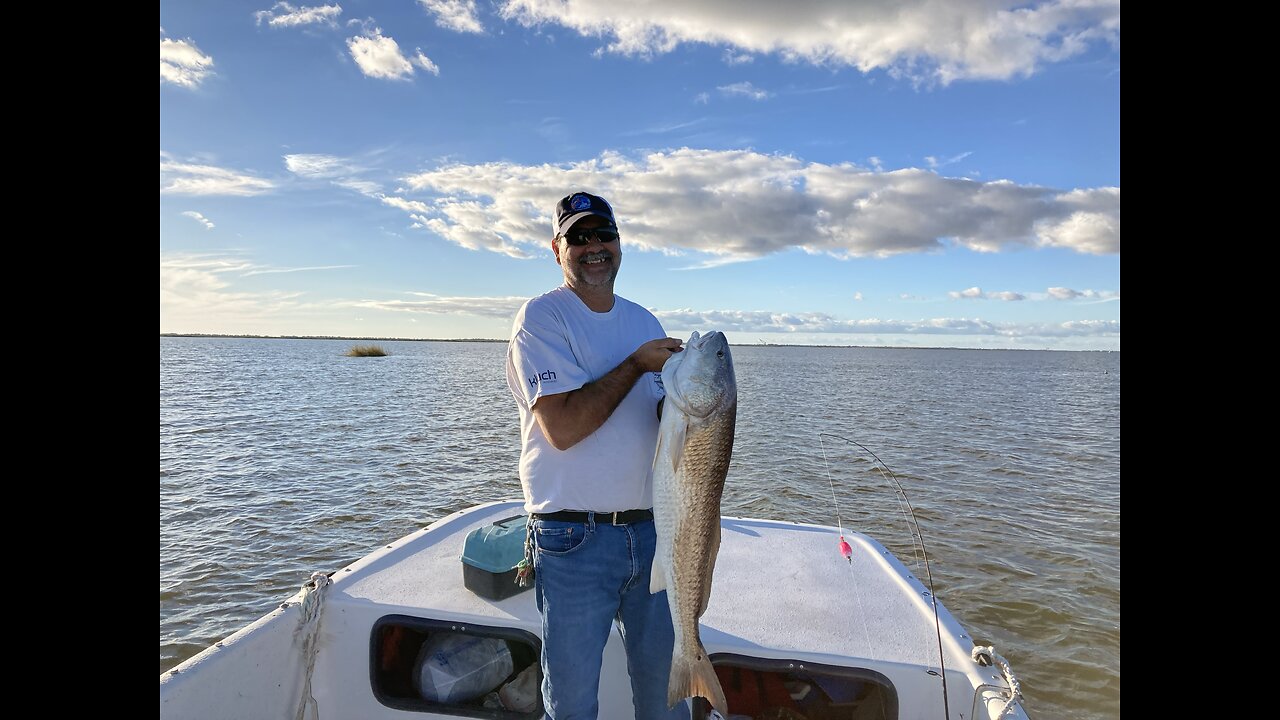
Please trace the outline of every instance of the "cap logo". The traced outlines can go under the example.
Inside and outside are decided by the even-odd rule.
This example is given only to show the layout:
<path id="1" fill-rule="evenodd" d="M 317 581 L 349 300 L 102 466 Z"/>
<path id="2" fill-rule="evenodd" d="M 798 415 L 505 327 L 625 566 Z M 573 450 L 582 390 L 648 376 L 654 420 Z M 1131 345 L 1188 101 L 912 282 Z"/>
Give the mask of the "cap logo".
<path id="1" fill-rule="evenodd" d="M 589 198 L 583 195 L 579 195 L 574 197 L 571 202 L 571 206 L 572 210 L 577 211 L 585 210 L 591 207 L 591 202 Z"/>

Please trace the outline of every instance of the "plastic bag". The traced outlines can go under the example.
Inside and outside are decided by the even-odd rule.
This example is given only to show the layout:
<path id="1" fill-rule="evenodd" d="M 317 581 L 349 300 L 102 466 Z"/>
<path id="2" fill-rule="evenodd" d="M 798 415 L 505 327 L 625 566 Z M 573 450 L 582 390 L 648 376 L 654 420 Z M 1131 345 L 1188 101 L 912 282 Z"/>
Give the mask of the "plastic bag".
<path id="1" fill-rule="evenodd" d="M 531 712 L 537 708 L 540 695 L 540 680 L 541 676 L 539 663 L 534 662 L 499 690 L 499 696 L 505 709 L 525 713 Z"/>
<path id="2" fill-rule="evenodd" d="M 416 660 L 413 677 L 416 688 L 421 696 L 430 701 L 449 704 L 471 701 L 493 691 L 514 669 L 512 657 L 505 641 L 497 638 L 488 638 L 455 633 L 432 633 L 424 644 Z"/>

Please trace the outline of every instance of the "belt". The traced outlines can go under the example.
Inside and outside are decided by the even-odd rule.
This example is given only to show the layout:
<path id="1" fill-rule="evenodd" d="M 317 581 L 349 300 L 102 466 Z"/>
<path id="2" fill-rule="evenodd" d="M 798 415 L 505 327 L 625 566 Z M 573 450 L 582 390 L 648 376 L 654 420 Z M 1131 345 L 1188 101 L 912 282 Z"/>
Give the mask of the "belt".
<path id="1" fill-rule="evenodd" d="M 636 509 L 623 511 L 607 512 L 561 511 L 550 513 L 534 513 L 530 516 L 534 519 L 579 523 L 589 523 L 594 515 L 597 521 L 602 522 L 609 519 L 613 525 L 625 525 L 653 519 L 653 509 Z"/>

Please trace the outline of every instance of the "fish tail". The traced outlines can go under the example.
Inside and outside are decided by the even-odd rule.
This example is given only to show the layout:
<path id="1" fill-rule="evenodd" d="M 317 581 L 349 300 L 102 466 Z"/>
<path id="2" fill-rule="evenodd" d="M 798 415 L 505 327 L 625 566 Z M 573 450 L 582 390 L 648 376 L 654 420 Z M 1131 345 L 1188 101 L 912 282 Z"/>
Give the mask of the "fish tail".
<path id="1" fill-rule="evenodd" d="M 677 654 L 673 658 L 668 691 L 668 700 L 669 708 L 685 698 L 694 697 L 702 697 L 708 700 L 714 708 L 727 715 L 729 711 L 723 690 L 705 649 L 699 642 L 698 653 L 692 657 L 686 653 Z"/>

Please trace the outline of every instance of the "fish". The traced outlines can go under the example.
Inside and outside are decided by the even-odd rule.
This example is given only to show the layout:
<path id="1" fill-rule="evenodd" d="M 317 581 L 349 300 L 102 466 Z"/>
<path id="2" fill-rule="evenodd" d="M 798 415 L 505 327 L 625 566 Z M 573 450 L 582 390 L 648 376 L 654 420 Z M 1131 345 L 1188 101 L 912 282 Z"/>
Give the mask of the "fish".
<path id="1" fill-rule="evenodd" d="M 715 331 L 702 335 L 695 331 L 681 353 L 675 353 L 663 364 L 662 381 L 665 391 L 653 472 L 654 511 L 656 546 L 650 584 L 651 594 L 666 590 L 675 637 L 668 691 L 669 708 L 685 698 L 703 696 L 722 714 L 729 714 L 725 695 L 699 635 L 699 620 L 708 606 L 721 535 L 720 503 L 732 453 L 737 409 L 737 386 L 730 348 L 723 333 Z"/>

